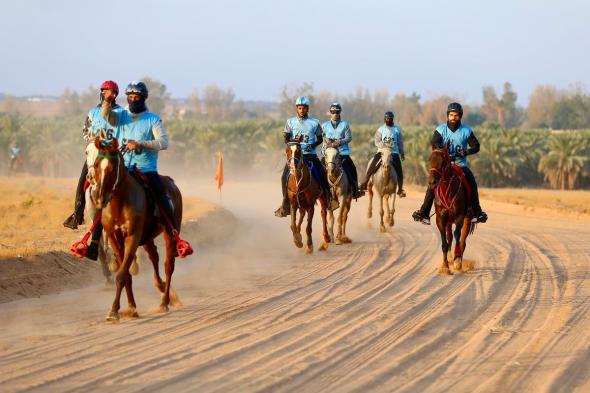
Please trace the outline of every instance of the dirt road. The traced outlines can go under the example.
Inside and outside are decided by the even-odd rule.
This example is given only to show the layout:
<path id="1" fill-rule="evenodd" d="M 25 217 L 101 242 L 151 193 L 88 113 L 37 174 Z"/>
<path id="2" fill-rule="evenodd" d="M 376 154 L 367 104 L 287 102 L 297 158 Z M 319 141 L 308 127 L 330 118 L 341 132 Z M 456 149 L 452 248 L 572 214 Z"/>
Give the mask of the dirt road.
<path id="1" fill-rule="evenodd" d="M 306 256 L 292 245 L 287 220 L 271 216 L 278 202 L 278 188 L 264 184 L 226 185 L 222 203 L 239 217 L 245 226 L 216 249 L 201 250 L 190 260 L 179 262 L 174 284 L 184 305 L 164 315 L 151 312 L 160 299 L 151 284 L 151 269 L 144 265 L 134 284 L 140 319 L 111 324 L 103 322 L 114 294 L 97 286 L 50 296 L 0 304 L 0 391 L 245 392 L 249 391 L 332 392 L 404 391 L 409 392 L 590 391 L 590 230 L 587 222 L 554 218 L 547 220 L 490 208 L 490 222 L 480 226 L 468 244 L 466 258 L 476 263 L 473 272 L 446 277 L 435 274 L 440 257 L 439 237 L 435 229 L 409 221 L 410 212 L 419 205 L 418 195 L 398 201 L 395 227 L 380 235 L 375 217 L 370 226 L 365 216 L 366 200 L 354 205 L 349 234 L 355 242 Z M 192 190 L 195 194 L 216 199 L 218 195 L 202 187 Z M 316 224 L 314 242 L 318 247 L 321 234 Z"/>

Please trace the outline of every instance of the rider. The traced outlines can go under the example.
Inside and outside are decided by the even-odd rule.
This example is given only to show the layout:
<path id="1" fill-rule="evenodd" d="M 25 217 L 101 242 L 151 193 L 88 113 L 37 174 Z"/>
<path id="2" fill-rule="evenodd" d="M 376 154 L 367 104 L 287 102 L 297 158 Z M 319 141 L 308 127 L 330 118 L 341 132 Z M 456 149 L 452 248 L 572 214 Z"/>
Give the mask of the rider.
<path id="1" fill-rule="evenodd" d="M 145 175 L 158 205 L 164 212 L 170 220 L 172 227 L 167 220 L 163 220 L 166 229 L 174 242 L 173 230 L 178 231 L 179 226 L 176 222 L 169 199 L 165 192 L 164 186 L 157 170 L 158 151 L 168 149 L 168 136 L 167 131 L 158 115 L 148 111 L 145 102 L 148 97 L 148 89 L 145 83 L 133 81 L 126 87 L 125 92 L 127 98 L 129 109 L 119 112 L 111 109 L 108 99 L 103 105 L 103 114 L 110 124 L 117 127 L 117 132 L 116 136 L 121 145 L 126 167 L 130 169 L 135 167 Z M 176 249 L 175 244 L 172 249 Z"/>
<path id="2" fill-rule="evenodd" d="M 88 113 L 82 133 L 82 137 L 87 143 L 91 143 L 101 130 L 112 133 L 112 129 L 105 120 L 101 111 L 101 104 L 106 100 L 112 101 L 113 110 L 119 113 L 124 109 L 115 103 L 119 90 L 118 86 L 114 81 L 106 80 L 100 85 L 100 100 L 99 104 L 91 109 Z M 76 191 L 74 211 L 64 222 L 63 225 L 68 228 L 75 229 L 84 222 L 84 217 L 85 199 L 84 186 L 88 172 L 86 161 L 84 162 Z M 95 247 L 91 246 L 86 256 L 96 261 L 96 257 L 92 258 L 94 254 L 98 255 L 98 246 Z"/>
<path id="3" fill-rule="evenodd" d="M 470 186 L 472 199 L 468 209 L 473 208 L 474 214 L 474 222 L 486 223 L 488 217 L 486 213 L 482 211 L 480 204 L 477 185 L 473 174 L 469 168 L 466 156 L 478 153 L 480 149 L 480 145 L 471 128 L 460 123 L 464 112 L 461 104 L 455 102 L 448 104 L 447 113 L 447 123 L 439 125 L 434 132 L 431 141 L 433 147 L 438 148 L 449 145 L 449 153 L 455 157 L 455 162 L 462 170 Z M 423 204 L 419 210 L 415 211 L 412 215 L 415 221 L 419 221 L 426 225 L 430 225 L 430 211 L 435 197 L 434 190 L 428 187 L 426 193 Z"/>
<path id="4" fill-rule="evenodd" d="M 375 146 L 378 148 L 391 147 L 392 151 L 392 163 L 397 176 L 398 184 L 398 190 L 397 194 L 402 198 L 406 196 L 403 186 L 403 173 L 401 161 L 405 161 L 405 156 L 403 146 L 403 138 L 400 127 L 394 124 L 394 113 L 388 110 L 384 115 L 384 124 L 377 129 L 374 139 Z M 361 190 L 366 191 L 368 182 L 377 169 L 377 165 L 381 157 L 381 153 L 377 152 L 371 160 L 368 167 L 365 175 L 365 179 L 360 186 Z"/>
<path id="5" fill-rule="evenodd" d="M 17 142 L 15 142 L 9 151 L 10 161 L 10 168 L 12 169 L 16 169 L 18 160 L 20 159 L 21 150 Z"/>
<path id="6" fill-rule="evenodd" d="M 349 144 L 352 139 L 352 133 L 348 122 L 341 120 L 341 116 L 342 106 L 337 102 L 333 102 L 329 109 L 331 119 L 322 124 L 324 142 L 323 147 L 332 147 L 337 148 L 342 167 L 350 180 L 350 184 L 353 198 L 358 198 L 362 195 L 358 187 L 358 180 L 356 167 L 350 155 L 350 149 Z"/>
<path id="7" fill-rule="evenodd" d="M 317 119 L 308 116 L 309 108 L 309 101 L 305 96 L 301 96 L 296 99 L 295 105 L 297 112 L 297 116 L 288 119 L 283 132 L 285 144 L 301 139 L 301 147 L 303 151 L 303 157 L 305 161 L 311 161 L 313 165 L 320 177 L 320 186 L 323 192 L 327 197 L 329 205 L 332 210 L 338 208 L 338 202 L 337 198 L 332 198 L 326 172 L 317 155 L 316 150 L 316 146 L 320 145 L 323 141 L 323 133 L 321 125 Z M 286 163 L 284 169 L 281 179 L 283 198 L 282 204 L 275 212 L 275 216 L 280 217 L 285 217 L 290 214 L 290 204 L 287 193 L 287 184 L 289 172 L 289 167 Z"/>

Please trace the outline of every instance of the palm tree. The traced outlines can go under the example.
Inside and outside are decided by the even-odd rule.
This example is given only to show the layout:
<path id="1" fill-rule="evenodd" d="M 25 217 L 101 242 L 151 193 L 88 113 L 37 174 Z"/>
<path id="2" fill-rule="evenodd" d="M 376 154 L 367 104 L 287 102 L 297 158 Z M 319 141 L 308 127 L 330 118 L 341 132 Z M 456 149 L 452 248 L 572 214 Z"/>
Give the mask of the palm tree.
<path id="1" fill-rule="evenodd" d="M 584 166 L 589 158 L 584 154 L 588 148 L 588 140 L 583 138 L 578 134 L 565 133 L 561 134 L 554 134 L 549 138 L 547 144 L 550 151 L 540 159 L 538 170 L 544 173 L 545 180 L 549 181 L 553 188 L 568 189 L 573 189 Z"/>
<path id="2" fill-rule="evenodd" d="M 483 185 L 488 186 L 505 186 L 515 176 L 517 164 L 515 156 L 513 145 L 505 143 L 505 141 L 499 138 L 487 138 L 480 146 L 480 151 L 478 155 L 473 158 L 473 166 L 477 174 Z"/>

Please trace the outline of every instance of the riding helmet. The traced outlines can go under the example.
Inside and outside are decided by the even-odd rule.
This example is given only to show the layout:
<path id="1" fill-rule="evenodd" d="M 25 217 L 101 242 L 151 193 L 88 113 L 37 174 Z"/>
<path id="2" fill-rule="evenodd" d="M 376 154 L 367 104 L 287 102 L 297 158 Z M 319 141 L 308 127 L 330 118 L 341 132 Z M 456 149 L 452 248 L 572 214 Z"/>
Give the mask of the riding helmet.
<path id="1" fill-rule="evenodd" d="M 301 96 L 297 98 L 295 102 L 295 106 L 305 106 L 309 107 L 309 101 L 305 96 Z"/>
<path id="2" fill-rule="evenodd" d="M 125 94 L 128 95 L 134 93 L 134 94 L 138 94 L 143 97 L 146 98 L 148 97 L 148 89 L 144 82 L 140 82 L 134 81 L 130 83 L 129 83 L 125 90 Z"/>
<path id="3" fill-rule="evenodd" d="M 447 114 L 451 113 L 449 112 L 454 112 L 459 113 L 462 117 L 463 113 L 463 110 L 462 105 L 456 102 L 453 102 L 449 104 L 447 110 Z"/>
<path id="4" fill-rule="evenodd" d="M 118 87 L 117 83 L 111 80 L 107 80 L 103 82 L 100 87 L 100 90 L 110 90 L 117 95 L 118 95 L 119 91 L 119 87 Z"/>

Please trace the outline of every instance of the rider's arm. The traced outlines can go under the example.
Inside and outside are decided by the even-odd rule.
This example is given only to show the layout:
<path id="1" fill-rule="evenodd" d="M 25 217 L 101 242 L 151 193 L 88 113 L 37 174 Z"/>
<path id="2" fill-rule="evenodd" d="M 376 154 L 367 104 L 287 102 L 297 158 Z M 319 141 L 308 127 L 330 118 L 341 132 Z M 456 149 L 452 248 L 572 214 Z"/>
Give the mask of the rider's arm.
<path id="1" fill-rule="evenodd" d="M 377 130 L 374 137 L 374 143 L 377 148 L 383 148 L 384 146 L 383 142 L 382 141 L 382 133 L 380 129 L 377 129 Z"/>
<path id="2" fill-rule="evenodd" d="M 469 147 L 468 148 L 465 153 L 465 155 L 470 155 L 478 153 L 480 149 L 480 144 L 473 132 L 472 132 L 467 141 Z"/>
<path id="3" fill-rule="evenodd" d="M 404 151 L 403 138 L 403 136 L 400 129 L 400 132 L 398 136 L 398 143 L 399 153 L 401 157 L 405 156 Z"/>
<path id="4" fill-rule="evenodd" d="M 84 140 L 84 141 L 88 142 L 93 139 L 94 135 L 92 133 L 91 125 L 91 121 L 89 116 L 87 116 L 82 131 L 82 136 Z"/>
<path id="5" fill-rule="evenodd" d="M 347 144 L 351 142 L 352 138 L 352 134 L 351 130 L 349 126 L 347 126 L 344 132 L 344 138 L 340 139 L 338 143 L 337 144 L 338 146 Z"/>
<path id="6" fill-rule="evenodd" d="M 152 132 L 154 136 L 154 140 L 148 140 L 138 141 L 139 147 L 149 150 L 157 151 L 162 150 L 166 150 L 168 147 L 168 136 L 167 131 L 161 120 L 158 120 L 156 124 L 152 127 Z"/>
<path id="7" fill-rule="evenodd" d="M 114 127 L 118 126 L 119 122 L 119 117 L 117 112 L 113 110 L 112 103 L 108 102 L 107 100 L 103 100 L 101 107 L 102 114 L 104 118 L 110 125 Z"/>
<path id="8" fill-rule="evenodd" d="M 291 141 L 292 129 L 288 121 L 287 121 L 285 125 L 284 132 L 283 130 L 284 142 L 285 144 L 289 143 Z"/>

